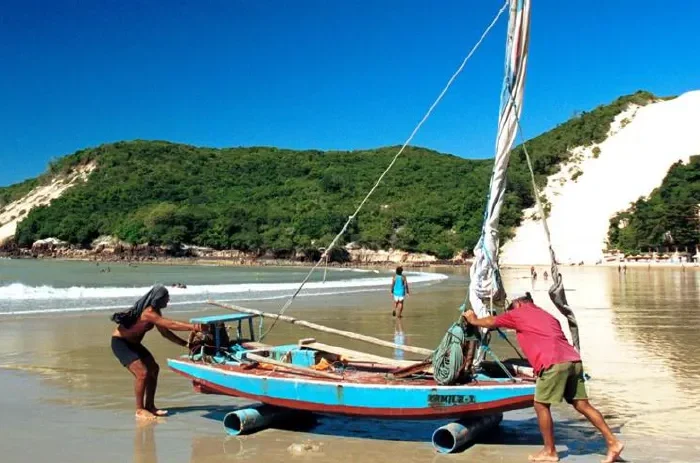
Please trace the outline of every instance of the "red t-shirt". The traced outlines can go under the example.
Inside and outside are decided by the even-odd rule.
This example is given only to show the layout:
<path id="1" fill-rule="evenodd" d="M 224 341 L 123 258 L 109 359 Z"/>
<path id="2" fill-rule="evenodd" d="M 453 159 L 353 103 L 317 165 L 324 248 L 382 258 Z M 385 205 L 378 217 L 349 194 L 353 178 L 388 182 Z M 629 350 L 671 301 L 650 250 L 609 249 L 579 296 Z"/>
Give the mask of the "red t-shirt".
<path id="1" fill-rule="evenodd" d="M 525 303 L 514 309 L 498 316 L 494 320 L 496 327 L 515 329 L 518 342 L 536 374 L 553 365 L 570 361 L 575 362 L 581 360 L 579 353 L 567 340 L 557 319 L 544 310 L 531 303 Z"/>

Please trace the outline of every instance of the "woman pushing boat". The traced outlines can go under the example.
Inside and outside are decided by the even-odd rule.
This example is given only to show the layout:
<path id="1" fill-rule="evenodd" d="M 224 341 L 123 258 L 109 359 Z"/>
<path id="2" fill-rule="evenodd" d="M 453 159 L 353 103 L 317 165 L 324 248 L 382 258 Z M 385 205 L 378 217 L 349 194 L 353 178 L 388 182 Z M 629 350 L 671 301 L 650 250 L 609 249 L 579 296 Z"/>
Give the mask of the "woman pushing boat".
<path id="1" fill-rule="evenodd" d="M 159 367 L 153 356 L 142 343 L 144 335 L 155 326 L 163 337 L 181 346 L 186 346 L 187 342 L 176 335 L 171 331 L 201 331 L 202 327 L 198 324 L 192 324 L 163 318 L 160 311 L 167 306 L 169 299 L 169 292 L 163 285 L 156 285 L 133 305 L 131 309 L 113 314 L 111 319 L 119 325 L 112 334 L 111 347 L 114 354 L 121 363 L 125 367 L 134 375 L 135 380 L 134 387 L 136 402 L 136 419 L 153 420 L 157 417 L 167 415 L 167 411 L 157 409 L 154 403 L 158 377 Z"/>

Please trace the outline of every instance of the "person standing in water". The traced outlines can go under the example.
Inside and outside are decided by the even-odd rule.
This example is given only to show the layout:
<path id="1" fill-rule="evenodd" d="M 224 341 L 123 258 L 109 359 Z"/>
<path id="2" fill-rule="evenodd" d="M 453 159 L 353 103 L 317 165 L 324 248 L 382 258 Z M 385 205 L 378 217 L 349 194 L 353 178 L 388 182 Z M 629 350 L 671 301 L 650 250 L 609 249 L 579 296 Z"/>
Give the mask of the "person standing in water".
<path id="1" fill-rule="evenodd" d="M 396 273 L 392 279 L 391 290 L 394 302 L 394 309 L 392 312 L 392 316 L 397 316 L 396 312 L 398 311 L 398 317 L 401 318 L 404 305 L 404 300 L 406 296 L 410 294 L 407 280 L 405 276 L 403 276 L 403 268 L 400 266 L 396 268 Z"/>
<path id="2" fill-rule="evenodd" d="M 161 312 L 167 305 L 169 301 L 169 293 L 163 285 L 156 285 L 133 305 L 131 309 L 121 312 L 114 313 L 110 319 L 119 325 L 112 333 L 111 344 L 112 351 L 121 364 L 128 369 L 135 378 L 134 385 L 136 404 L 136 418 L 142 420 L 154 420 L 158 417 L 167 415 L 167 411 L 158 409 L 154 403 L 158 377 L 159 367 L 153 356 L 142 343 L 145 334 L 155 326 L 163 337 L 183 347 L 187 346 L 187 342 L 170 331 L 202 331 L 201 325 L 175 321 L 162 317 Z"/>

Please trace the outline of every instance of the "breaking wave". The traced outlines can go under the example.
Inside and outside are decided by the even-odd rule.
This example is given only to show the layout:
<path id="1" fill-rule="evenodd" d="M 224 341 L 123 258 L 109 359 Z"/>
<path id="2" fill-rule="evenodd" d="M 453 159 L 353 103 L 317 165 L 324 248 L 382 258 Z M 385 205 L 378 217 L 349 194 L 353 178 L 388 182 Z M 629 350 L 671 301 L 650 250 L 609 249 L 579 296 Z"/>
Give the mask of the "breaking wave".
<path id="1" fill-rule="evenodd" d="M 73 286 L 72 287 L 30 286 L 19 283 L 14 283 L 0 287 L 0 314 L 58 313 L 62 312 L 117 309 L 128 305 L 149 290 L 151 286 L 99 287 Z M 171 297 L 171 305 L 181 305 L 201 303 L 210 298 L 233 300 L 260 300 L 282 298 L 289 296 L 298 288 L 299 283 L 239 283 L 235 284 L 215 284 L 191 285 L 186 288 L 168 287 Z M 391 276 L 385 277 L 358 278 L 321 282 L 308 282 L 299 296 L 336 295 L 376 290 L 389 287 Z M 447 279 L 446 275 L 435 273 L 405 272 L 410 284 L 427 284 Z"/>

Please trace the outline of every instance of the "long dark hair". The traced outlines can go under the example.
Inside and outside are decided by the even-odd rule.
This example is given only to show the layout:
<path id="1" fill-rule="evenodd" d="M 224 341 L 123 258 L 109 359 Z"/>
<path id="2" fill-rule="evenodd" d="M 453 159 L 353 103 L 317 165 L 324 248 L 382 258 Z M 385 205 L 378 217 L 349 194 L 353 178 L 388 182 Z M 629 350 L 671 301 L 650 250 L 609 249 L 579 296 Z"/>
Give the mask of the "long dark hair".
<path id="1" fill-rule="evenodd" d="M 155 285 L 129 309 L 125 311 L 115 313 L 111 316 L 111 320 L 116 323 L 125 328 L 129 328 L 137 322 L 143 312 L 147 307 L 151 307 L 160 313 L 161 309 L 166 307 L 169 295 L 168 289 L 161 285 Z"/>

